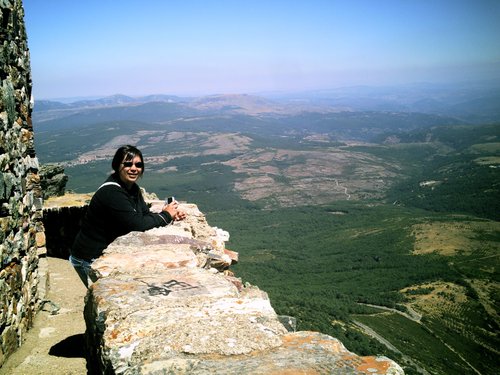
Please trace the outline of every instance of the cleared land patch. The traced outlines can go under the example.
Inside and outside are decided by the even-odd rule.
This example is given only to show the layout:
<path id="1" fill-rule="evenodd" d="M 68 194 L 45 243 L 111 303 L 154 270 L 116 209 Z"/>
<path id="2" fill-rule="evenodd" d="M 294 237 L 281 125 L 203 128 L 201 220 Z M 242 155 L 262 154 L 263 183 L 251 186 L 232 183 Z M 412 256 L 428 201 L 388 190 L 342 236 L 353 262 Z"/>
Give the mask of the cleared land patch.
<path id="1" fill-rule="evenodd" d="M 500 222 L 482 220 L 478 221 L 467 220 L 469 221 L 453 221 L 449 222 L 437 221 L 413 225 L 412 232 L 415 238 L 414 254 L 422 254 L 437 253 L 448 256 L 455 255 L 459 253 L 469 254 L 478 250 L 483 251 L 487 249 L 498 249 L 498 242 L 493 240 L 488 239 L 496 233 L 500 233 Z"/>
<path id="2" fill-rule="evenodd" d="M 394 166 L 388 166 L 380 159 L 374 156 L 344 149 L 328 149 L 320 151 L 303 151 L 279 149 L 261 149 L 246 153 L 223 163 L 234 168 L 234 172 L 243 175 L 235 182 L 235 189 L 245 199 L 252 201 L 266 199 L 273 203 L 284 207 L 295 206 L 299 202 L 307 202 L 307 204 L 322 204 L 339 200 L 380 198 L 397 175 L 394 171 Z"/>

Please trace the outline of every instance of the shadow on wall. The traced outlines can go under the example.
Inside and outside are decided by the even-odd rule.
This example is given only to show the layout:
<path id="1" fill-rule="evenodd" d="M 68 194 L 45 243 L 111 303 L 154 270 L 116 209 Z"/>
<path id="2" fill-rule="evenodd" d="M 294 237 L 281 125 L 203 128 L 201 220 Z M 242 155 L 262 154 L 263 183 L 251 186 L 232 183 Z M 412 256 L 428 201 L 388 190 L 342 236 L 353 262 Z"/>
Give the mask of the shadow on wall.
<path id="1" fill-rule="evenodd" d="M 43 216 L 43 223 L 45 231 L 47 255 L 63 259 L 68 259 L 70 249 L 79 230 L 81 220 L 86 210 L 86 206 L 84 207 L 62 207 L 55 209 L 44 209 Z"/>

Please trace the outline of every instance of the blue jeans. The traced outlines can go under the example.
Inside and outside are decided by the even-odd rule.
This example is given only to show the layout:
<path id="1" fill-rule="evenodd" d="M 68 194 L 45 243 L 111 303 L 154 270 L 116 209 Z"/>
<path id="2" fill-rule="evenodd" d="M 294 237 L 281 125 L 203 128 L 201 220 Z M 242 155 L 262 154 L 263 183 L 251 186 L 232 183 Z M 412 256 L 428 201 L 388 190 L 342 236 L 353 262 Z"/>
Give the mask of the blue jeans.
<path id="1" fill-rule="evenodd" d="M 87 288 L 94 282 L 98 280 L 91 271 L 91 265 L 95 258 L 90 261 L 84 260 L 70 255 L 69 260 L 73 267 L 74 267 L 80 278 Z"/>

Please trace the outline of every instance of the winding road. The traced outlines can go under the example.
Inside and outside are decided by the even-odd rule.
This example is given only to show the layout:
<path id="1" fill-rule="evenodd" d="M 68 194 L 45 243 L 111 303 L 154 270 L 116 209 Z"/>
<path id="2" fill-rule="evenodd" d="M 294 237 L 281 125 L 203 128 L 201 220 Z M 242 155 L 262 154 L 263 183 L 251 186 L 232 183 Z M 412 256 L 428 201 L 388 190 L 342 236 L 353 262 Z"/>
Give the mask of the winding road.
<path id="1" fill-rule="evenodd" d="M 340 185 L 338 181 L 338 179 L 335 179 L 336 186 L 339 188 L 344 189 L 344 193 L 347 197 L 347 200 L 350 200 L 351 196 L 348 192 L 348 189 L 345 187 Z"/>

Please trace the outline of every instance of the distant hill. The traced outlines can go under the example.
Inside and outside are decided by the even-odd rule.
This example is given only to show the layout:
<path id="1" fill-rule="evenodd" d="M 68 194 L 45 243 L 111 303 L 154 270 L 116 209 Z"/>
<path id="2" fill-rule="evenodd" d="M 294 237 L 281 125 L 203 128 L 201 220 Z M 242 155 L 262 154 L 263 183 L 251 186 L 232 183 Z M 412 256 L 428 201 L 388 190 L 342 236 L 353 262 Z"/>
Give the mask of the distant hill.
<path id="1" fill-rule="evenodd" d="M 453 84 L 435 84 L 423 83 L 389 86 L 363 86 L 345 87 L 327 90 L 318 90 L 290 93 L 277 93 L 267 96 L 285 104 L 301 103 L 301 105 L 333 110 L 366 111 L 383 111 L 414 112 L 454 117 L 468 123 L 480 123 L 500 121 L 500 82 L 496 81 L 489 82 L 468 82 Z"/>
<path id="2" fill-rule="evenodd" d="M 106 107 L 121 106 L 137 104 L 142 104 L 152 102 L 166 102 L 170 103 L 183 102 L 188 102 L 188 99 L 182 99 L 176 96 L 168 95 L 150 95 L 139 97 L 132 97 L 119 94 L 93 99 L 78 100 L 70 102 L 65 102 L 50 100 L 37 100 L 35 103 L 35 112 L 42 112 L 57 109 L 77 109 L 97 107 Z"/>
<path id="3" fill-rule="evenodd" d="M 352 139 L 370 141 L 377 135 L 389 131 L 407 131 L 423 127 L 461 124 L 465 121 L 450 116 L 404 111 L 370 111 L 336 110 L 320 102 L 310 105 L 279 101 L 251 95 L 215 95 L 189 99 L 167 96 L 152 96 L 133 98 L 121 95 L 117 95 L 96 100 L 75 102 L 70 104 L 43 101 L 35 106 L 33 118 L 37 131 L 55 131 L 123 121 L 136 121 L 149 124 L 146 128 L 154 128 L 168 126 L 169 130 L 212 131 L 224 131 L 279 135 L 295 133 L 306 137 L 312 133 L 327 133 L 339 140 L 347 140 Z"/>
<path id="4" fill-rule="evenodd" d="M 44 100 L 37 100 L 35 103 L 34 109 L 35 113 L 38 112 L 38 113 L 43 112 L 54 110 L 69 109 L 70 105 L 60 102 L 56 101 Z"/>
<path id="5" fill-rule="evenodd" d="M 206 96 L 194 99 L 190 104 L 192 108 L 204 110 L 214 110 L 227 112 L 242 113 L 252 115 L 267 113 L 282 113 L 286 111 L 285 107 L 267 98 L 251 95 L 242 94 L 244 95 L 216 95 Z"/>

